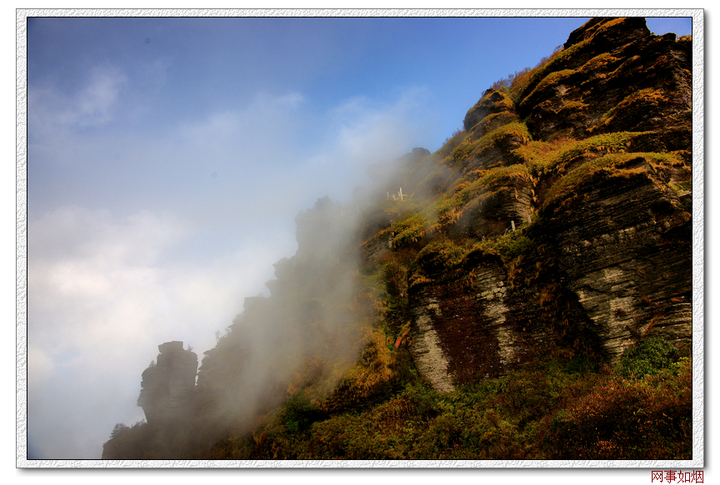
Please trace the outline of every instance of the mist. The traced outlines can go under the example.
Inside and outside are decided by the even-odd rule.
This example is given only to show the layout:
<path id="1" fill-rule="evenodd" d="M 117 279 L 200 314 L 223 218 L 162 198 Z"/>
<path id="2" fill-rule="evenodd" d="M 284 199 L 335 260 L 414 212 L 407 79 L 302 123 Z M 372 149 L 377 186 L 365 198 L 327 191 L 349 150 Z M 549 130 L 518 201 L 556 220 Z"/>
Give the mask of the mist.
<path id="1" fill-rule="evenodd" d="M 402 153 L 411 143 L 413 133 L 407 131 L 413 111 L 402 99 L 393 105 L 365 111 L 355 99 L 336 108 L 343 113 L 353 110 L 354 117 L 332 127 L 320 149 L 278 169 L 250 177 L 260 164 L 277 164 L 277 153 L 262 153 L 250 143 L 242 153 L 247 162 L 229 170 L 240 141 L 222 133 L 213 139 L 213 164 L 203 169 L 212 172 L 206 185 L 215 182 L 218 188 L 184 192 L 180 198 L 160 195 L 169 187 L 159 184 L 160 193 L 147 201 L 148 208 L 130 209 L 89 209 L 79 205 L 63 205 L 51 211 L 31 211 L 29 226 L 29 441 L 32 458 L 99 458 L 101 446 L 116 423 L 132 424 L 145 418 L 136 404 L 142 371 L 157 354 L 157 344 L 178 339 L 195 348 L 199 355 L 215 346 L 215 332 L 224 333 L 237 314 L 243 313 L 244 297 L 271 294 L 265 283 L 275 277 L 274 264 L 296 252 L 295 215 L 329 193 L 339 201 L 350 200 L 357 183 L 367 179 L 366 168 L 371 161 Z M 265 380 L 273 371 L 267 365 L 274 355 L 293 355 L 295 360 L 285 363 L 276 379 L 281 381 L 296 369 L 305 350 L 290 351 L 282 345 L 293 345 L 299 330 L 276 313 L 266 322 L 238 320 L 238 331 L 251 349 L 249 367 L 258 370 L 244 377 L 244 388 L 254 388 L 253 379 Z M 169 155 L 160 156 L 160 147 L 150 145 L 149 151 L 182 167 L 202 166 L 202 162 L 193 160 L 193 146 L 208 142 L 196 129 L 198 139 L 186 148 L 169 146 Z M 333 296 L 341 304 L 353 292 L 349 281 L 338 281 Z M 354 224 L 348 217 L 334 234 L 323 234 L 323 242 L 340 239 Z M 357 350 L 358 342 L 344 342 L 337 349 L 349 360 Z M 273 128 L 253 135 L 267 139 L 287 136 L 273 123 Z M 131 145 L 126 156 L 130 166 L 138 145 Z M 304 251 L 321 248 L 316 241 L 306 241 Z M 253 111 L 242 114 L 248 120 L 258 114 Z M 67 419 L 60 422 L 54 418 L 60 411 Z M 303 151 L 286 147 L 288 153 Z M 249 407 L 255 397 L 246 398 Z M 286 315 L 296 311 L 286 307 Z M 68 447 L 68 439 L 77 440 Z"/>
<path id="2" fill-rule="evenodd" d="M 208 450 L 222 436 L 250 433 L 285 400 L 294 399 L 317 403 L 328 397 L 373 338 L 373 327 L 379 322 L 376 303 L 368 292 L 373 292 L 361 274 L 361 265 L 369 263 L 360 256 L 364 232 L 376 223 L 364 210 L 385 198 L 385 190 L 396 185 L 395 178 L 403 167 L 424 157 L 428 150 L 416 148 L 412 154 L 372 166 L 377 174 L 379 164 L 384 177 L 373 186 L 356 187 L 350 200 L 342 204 L 325 197 L 318 199 L 313 207 L 299 212 L 295 218 L 298 249 L 291 257 L 281 259 L 274 264 L 274 278 L 265 283 L 270 294 L 244 298 L 243 310 L 224 333 L 216 332 L 216 346 L 202 353 L 196 386 L 177 388 L 178 379 L 194 384 L 196 367 L 188 364 L 199 360 L 190 347 L 181 352 L 182 342 L 173 341 L 176 351 L 163 350 L 170 342 L 158 347 L 161 353 L 144 372 L 138 405 L 143 407 L 147 420 L 130 428 L 124 425 L 113 430 L 113 439 L 105 445 L 103 456 L 154 459 L 211 459 L 213 455 L 197 456 L 194 449 Z M 415 167 L 418 176 L 424 178 L 430 166 L 420 164 Z M 189 363 L 169 368 L 169 361 Z M 145 455 L 132 455 L 145 448 Z"/>
<path id="3" fill-rule="evenodd" d="M 487 49 L 476 37 L 495 25 L 479 26 L 488 19 L 382 19 L 378 20 L 286 19 L 282 22 L 223 19 L 219 31 L 206 19 L 33 19 L 28 24 L 28 232 L 27 399 L 28 459 L 97 459 L 116 423 L 134 424 L 145 418 L 137 404 L 143 372 L 157 356 L 159 343 L 181 341 L 200 357 L 199 387 L 210 381 L 210 366 L 202 367 L 207 350 L 243 343 L 245 368 L 234 384 L 238 390 L 266 386 L 267 392 L 242 399 L 243 415 L 253 415 L 286 396 L 299 368 L 314 368 L 318 396 L 336 381 L 366 341 L 364 306 L 347 297 L 357 290 L 358 261 L 349 256 L 333 260 L 334 248 L 343 249 L 362 211 L 359 186 L 372 193 L 367 167 L 392 161 L 418 146 L 437 151 L 487 85 L 511 72 L 533 65 L 563 40 L 571 29 L 539 28 L 541 42 L 523 42 L 516 58 Z M 328 196 L 327 221 L 296 237 L 296 222 L 325 212 L 315 205 Z M 240 402 L 230 395 L 218 398 L 217 417 Z M 327 291 L 313 314 L 304 303 Z M 296 288 L 283 284 L 287 275 L 308 283 Z M 554 19 L 579 26 L 584 19 Z M 300 38 L 310 42 L 299 50 Z"/>
<path id="4" fill-rule="evenodd" d="M 257 423 L 256 418 L 301 390 L 315 400 L 325 397 L 356 359 L 369 334 L 372 310 L 366 302 L 358 301 L 358 261 L 354 246 L 358 211 L 338 205 L 327 197 L 318 200 L 314 207 L 297 215 L 298 250 L 294 256 L 282 259 L 275 264 L 275 278 L 267 283 L 271 295 L 246 298 L 243 312 L 219 339 L 217 347 L 207 352 L 200 368 L 197 390 L 201 401 L 199 414 L 205 439 L 212 440 L 233 428 L 248 433 Z"/>

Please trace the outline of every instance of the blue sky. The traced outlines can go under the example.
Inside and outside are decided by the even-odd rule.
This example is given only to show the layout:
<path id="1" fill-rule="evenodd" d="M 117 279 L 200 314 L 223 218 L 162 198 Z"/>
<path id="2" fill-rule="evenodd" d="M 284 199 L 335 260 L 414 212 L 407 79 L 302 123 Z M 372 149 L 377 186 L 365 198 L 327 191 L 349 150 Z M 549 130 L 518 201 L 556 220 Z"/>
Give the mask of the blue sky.
<path id="1" fill-rule="evenodd" d="M 539 62 L 588 19 L 578 18 L 201 18 L 36 18 L 28 20 L 28 407 L 29 449 L 33 458 L 97 458 L 115 423 L 133 424 L 144 416 L 136 405 L 142 371 L 156 355 L 158 343 L 181 339 L 199 355 L 214 346 L 216 331 L 223 331 L 241 310 L 244 297 L 267 292 L 263 284 L 273 276 L 273 263 L 296 252 L 294 216 L 326 195 L 343 202 L 356 186 L 364 185 L 367 164 L 393 159 L 419 146 L 435 151 L 461 125 L 466 112 L 493 82 Z M 671 31 L 683 36 L 691 31 L 689 18 L 647 22 L 656 35 Z"/>

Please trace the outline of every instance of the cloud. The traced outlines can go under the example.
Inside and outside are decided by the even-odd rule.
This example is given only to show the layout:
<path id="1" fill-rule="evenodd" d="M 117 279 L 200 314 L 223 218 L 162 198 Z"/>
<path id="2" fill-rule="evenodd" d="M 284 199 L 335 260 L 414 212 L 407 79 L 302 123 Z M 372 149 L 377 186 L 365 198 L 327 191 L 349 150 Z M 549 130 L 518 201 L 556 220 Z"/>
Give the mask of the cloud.
<path id="1" fill-rule="evenodd" d="M 182 123 L 178 126 L 176 135 L 190 153 L 224 153 L 228 158 L 233 159 L 229 149 L 237 150 L 235 154 L 241 156 L 247 153 L 259 158 L 263 162 L 269 161 L 278 162 L 277 154 L 296 140 L 299 128 L 303 126 L 302 119 L 303 113 L 296 112 L 304 102 L 304 96 L 296 91 L 279 95 L 269 95 L 265 93 L 256 93 L 246 105 L 230 107 L 222 111 L 212 112 L 201 118 Z"/>
<path id="2" fill-rule="evenodd" d="M 214 333 L 228 326 L 241 308 L 243 296 L 256 294 L 258 281 L 270 279 L 277 248 L 270 243 L 245 239 L 234 252 L 212 256 L 201 264 L 188 257 L 167 260 L 163 255 L 182 246 L 197 230 L 174 216 L 140 212 L 124 218 L 116 218 L 107 210 L 92 210 L 76 207 L 60 207 L 29 223 L 28 274 L 28 343 L 29 435 L 34 449 L 45 458 L 98 458 L 104 441 L 116 422 L 134 422 L 142 418 L 142 411 L 135 407 L 142 372 L 157 352 L 157 345 L 167 340 L 182 340 L 201 352 L 214 346 Z"/>
<path id="3" fill-rule="evenodd" d="M 127 84 L 128 80 L 124 71 L 116 67 L 107 65 L 93 67 L 85 84 L 76 91 L 70 94 L 66 94 L 51 86 L 39 87 L 31 86 L 28 93 L 28 102 L 30 126 L 30 131 L 43 133 L 54 132 L 59 130 L 83 128 L 105 124 L 113 119 L 119 100 L 121 92 Z"/>
<path id="4" fill-rule="evenodd" d="M 83 126 L 87 126 L 106 123 L 112 118 L 112 111 L 118 100 L 120 92 L 127 81 L 125 74 L 119 69 L 112 67 L 101 67 L 93 69 L 89 84 L 74 99 L 74 106 L 68 113 L 71 121 Z"/>
<path id="5" fill-rule="evenodd" d="M 243 298 L 267 291 L 263 284 L 273 277 L 273 263 L 295 252 L 294 219 L 299 211 L 311 208 L 318 198 L 328 195 L 337 200 L 347 199 L 355 186 L 362 184 L 366 164 L 394 158 L 410 150 L 421 129 L 416 121 L 422 118 L 422 90 L 382 102 L 357 97 L 323 112 L 301 93 L 257 94 L 242 105 L 233 105 L 180 122 L 173 120 L 152 132 L 112 131 L 111 123 L 128 82 L 119 70 L 96 71 L 75 95 L 62 95 L 55 91 L 34 90 L 36 112 L 31 117 L 32 138 L 45 149 L 31 151 L 29 235 L 28 262 L 29 447 L 44 458 L 97 458 L 115 423 L 132 424 L 144 416 L 136 405 L 142 372 L 157 354 L 157 344 L 180 339 L 199 353 L 214 347 L 216 331 L 223 331 L 242 310 Z M 80 132 L 94 122 L 97 129 L 92 136 Z M 68 196 L 61 204 L 56 197 L 59 190 Z"/>
<path id="6" fill-rule="evenodd" d="M 382 103 L 365 97 L 353 97 L 339 104 L 327 112 L 323 125 L 329 128 L 324 135 L 325 141 L 310 158 L 304 169 L 313 175 L 315 180 L 324 182 L 324 187 L 332 197 L 338 200 L 347 200 L 350 193 L 356 186 L 369 183 L 367 176 L 367 170 L 370 164 L 389 162 L 401 156 L 420 144 L 427 134 L 427 128 L 430 124 L 423 102 L 427 99 L 428 93 L 426 89 L 414 87 L 400 92 L 398 96 L 389 102 Z M 330 179 L 333 183 L 327 184 Z"/>
<path id="7" fill-rule="evenodd" d="M 274 101 L 278 106 L 285 107 L 292 109 L 297 109 L 305 100 L 304 96 L 299 93 L 294 92 L 278 97 Z"/>
<path id="8" fill-rule="evenodd" d="M 172 65 L 171 59 L 165 57 L 163 58 L 158 58 L 148 63 L 136 63 L 138 84 L 158 87 L 162 87 L 166 85 L 168 81 L 168 71 Z"/>
<path id="9" fill-rule="evenodd" d="M 74 207 L 61 207 L 29 223 L 28 265 L 29 339 L 29 386 L 34 387 L 35 357 L 46 375 L 48 367 L 75 366 L 85 361 L 119 364 L 134 340 L 149 334 L 151 339 L 158 327 L 149 321 L 153 316 L 162 316 L 162 300 L 167 297 L 163 279 L 165 270 L 156 265 L 159 253 L 188 232 L 173 217 L 162 217 L 147 213 L 136 214 L 122 221 L 114 220 L 108 210 L 91 210 Z M 129 346 L 124 349 L 105 349 L 108 342 Z"/>

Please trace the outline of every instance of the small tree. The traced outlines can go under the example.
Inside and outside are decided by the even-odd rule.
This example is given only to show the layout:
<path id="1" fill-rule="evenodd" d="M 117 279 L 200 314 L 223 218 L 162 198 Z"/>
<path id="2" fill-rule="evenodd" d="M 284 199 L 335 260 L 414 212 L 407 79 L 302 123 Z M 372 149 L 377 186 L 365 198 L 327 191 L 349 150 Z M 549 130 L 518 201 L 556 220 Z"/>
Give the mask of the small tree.
<path id="1" fill-rule="evenodd" d="M 115 439 L 118 435 L 125 431 L 129 429 L 130 428 L 122 423 L 117 423 L 113 429 L 110 437 L 111 439 Z"/>

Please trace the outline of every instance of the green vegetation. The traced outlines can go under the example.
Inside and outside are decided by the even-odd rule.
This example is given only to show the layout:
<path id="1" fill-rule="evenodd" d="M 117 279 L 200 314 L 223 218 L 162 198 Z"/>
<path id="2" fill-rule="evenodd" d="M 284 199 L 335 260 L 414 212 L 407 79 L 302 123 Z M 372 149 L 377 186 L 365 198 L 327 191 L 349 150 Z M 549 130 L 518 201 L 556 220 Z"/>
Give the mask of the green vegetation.
<path id="1" fill-rule="evenodd" d="M 461 130 L 457 130 L 448 138 L 440 149 L 435 153 L 439 158 L 443 158 L 451 154 L 456 147 L 461 143 L 462 143 L 466 135 L 465 131 Z"/>
<path id="2" fill-rule="evenodd" d="M 563 82 L 570 82 L 568 78 L 573 75 L 577 71 L 569 69 L 562 70 L 550 73 L 543 78 L 536 86 L 532 92 L 526 97 L 530 99 L 537 93 L 539 93 L 544 90 L 551 86 L 556 86 Z"/>
<path id="3" fill-rule="evenodd" d="M 522 230 L 517 230 L 497 238 L 495 245 L 499 254 L 501 254 L 505 261 L 512 261 L 524 254 L 528 254 L 534 246 L 534 244 L 532 240 L 524 234 Z"/>
<path id="4" fill-rule="evenodd" d="M 528 159 L 529 170 L 534 174 L 541 175 L 552 172 L 561 172 L 574 162 L 595 158 L 608 153 L 622 152 L 627 150 L 628 143 L 641 134 L 630 132 L 616 132 L 594 136 L 583 140 L 570 140 L 566 139 L 553 143 L 548 143 L 549 147 L 543 149 L 535 146 L 535 157 L 529 148 L 525 150 L 525 155 Z"/>
<path id="5" fill-rule="evenodd" d="M 636 374 L 629 380 L 617 375 L 606 375 L 587 393 L 556 414 L 549 426 L 546 441 L 548 456 L 553 459 L 599 459 L 606 460 L 629 459 L 641 460 L 650 459 L 686 459 L 692 456 L 692 427 L 691 370 L 690 359 L 684 358 L 661 369 L 666 364 L 657 362 L 647 365 L 641 365 L 639 371 L 654 370 L 643 378 Z M 663 346 L 656 343 L 649 346 Z M 632 365 L 625 367 L 631 371 Z"/>
<path id="6" fill-rule="evenodd" d="M 627 378 L 639 379 L 643 378 L 647 375 L 656 375 L 669 368 L 679 359 L 679 351 L 664 339 L 659 337 L 652 337 L 638 343 L 637 345 L 625 351 L 622 357 L 617 371 L 618 375 Z"/>
<path id="7" fill-rule="evenodd" d="M 479 140 L 468 142 L 467 139 L 456 147 L 448 160 L 450 166 L 456 167 L 460 164 L 466 163 L 471 160 L 479 159 L 486 155 L 491 149 L 510 150 L 513 148 L 513 144 L 525 144 L 531 140 L 531 136 L 525 124 L 520 122 L 512 122 L 501 126 L 493 131 L 484 135 Z"/>
<path id="8" fill-rule="evenodd" d="M 582 49 L 589 43 L 590 39 L 586 39 L 578 43 L 574 44 L 568 48 L 556 51 L 554 55 L 544 60 L 534 69 L 527 74 L 527 79 L 525 83 L 518 82 L 517 90 L 519 99 L 526 98 L 547 75 L 556 70 L 570 59 L 578 51 Z"/>
<path id="9" fill-rule="evenodd" d="M 145 451 L 152 447 L 149 441 L 149 436 L 147 423 L 143 420 L 130 427 L 120 423 L 116 424 L 111 434 L 110 439 L 103 447 L 103 454 L 112 456 L 116 459 L 126 460 L 135 459 L 143 459 Z"/>
<path id="10" fill-rule="evenodd" d="M 421 214 L 415 214 L 395 223 L 390 229 L 394 236 L 392 240 L 393 247 L 397 248 L 419 242 L 425 234 L 427 226 L 425 217 Z"/>
<path id="11" fill-rule="evenodd" d="M 467 251 L 466 248 L 457 245 L 456 241 L 445 239 L 436 239 L 424 247 L 417 253 L 417 264 L 428 274 L 433 274 L 451 269 L 457 266 L 463 259 Z"/>
<path id="12" fill-rule="evenodd" d="M 617 153 L 582 161 L 582 163 L 557 181 L 550 189 L 546 195 L 544 209 L 555 202 L 570 203 L 577 192 L 579 185 L 599 176 L 610 177 L 621 177 L 626 178 L 636 176 L 646 176 L 650 173 L 655 173 L 658 169 L 682 163 L 681 159 L 678 155 L 666 153 Z M 640 162 L 633 165 L 632 162 Z M 632 166 L 628 167 L 629 162 Z"/>
<path id="13" fill-rule="evenodd" d="M 647 109 L 650 105 L 656 105 L 663 102 L 667 102 L 667 97 L 661 90 L 652 88 L 645 88 L 631 93 L 618 104 L 612 107 L 608 112 L 604 113 L 600 120 L 599 125 L 609 125 L 613 120 L 617 114 L 625 112 L 629 110 Z"/>
<path id="14" fill-rule="evenodd" d="M 615 375 L 598 371 L 581 358 L 568 360 L 553 359 L 524 367 L 499 378 L 487 379 L 477 385 L 462 387 L 450 393 L 437 393 L 409 372 L 404 383 L 380 402 L 370 407 L 359 402 L 350 410 L 324 414 L 300 396 L 290 399 L 269 422 L 251 436 L 221 443 L 225 458 L 246 459 L 366 459 L 386 460 L 429 459 L 678 459 L 689 456 L 691 440 L 689 362 L 686 358 L 643 380 L 626 380 Z"/>
<path id="15" fill-rule="evenodd" d="M 594 57 L 584 64 L 579 70 L 579 72 L 588 72 L 588 73 L 600 71 L 601 72 L 607 69 L 607 66 L 618 62 L 620 59 L 612 55 L 608 52 L 603 52 Z"/>
<path id="16" fill-rule="evenodd" d="M 516 105 L 519 103 L 520 97 L 523 92 L 535 74 L 539 71 L 561 52 L 563 46 L 558 46 L 555 50 L 552 55 L 544 57 L 534 68 L 526 68 L 494 83 L 491 88 L 508 94 Z"/>

